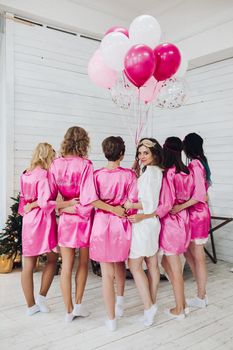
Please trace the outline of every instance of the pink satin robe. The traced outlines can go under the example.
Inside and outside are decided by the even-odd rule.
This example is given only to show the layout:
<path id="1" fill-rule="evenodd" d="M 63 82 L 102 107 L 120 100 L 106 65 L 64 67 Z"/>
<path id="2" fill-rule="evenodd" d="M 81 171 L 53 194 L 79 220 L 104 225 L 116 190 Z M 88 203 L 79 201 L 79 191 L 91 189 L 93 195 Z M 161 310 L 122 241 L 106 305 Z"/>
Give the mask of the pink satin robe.
<path id="1" fill-rule="evenodd" d="M 208 204 L 206 201 L 206 197 L 208 189 L 208 184 L 206 180 L 206 175 L 205 168 L 199 160 L 196 159 L 191 161 L 189 165 L 189 169 L 192 174 L 194 181 L 194 189 L 191 198 L 199 201 L 198 203 L 190 207 L 189 208 L 191 231 L 191 240 L 200 239 L 204 239 L 208 237 L 208 233 L 210 228 L 210 212 Z"/>
<path id="2" fill-rule="evenodd" d="M 50 191 L 48 180 L 47 171 L 37 166 L 34 170 L 23 173 L 21 177 L 20 186 L 20 199 L 18 213 L 23 216 L 22 235 L 23 256 L 37 256 L 49 252 L 57 246 L 57 227 L 55 214 L 54 195 Z M 35 201 L 38 201 L 38 207 L 34 208 L 30 212 L 25 214 L 23 208 L 27 203 L 31 203 Z"/>
<path id="3" fill-rule="evenodd" d="M 160 196 L 159 205 L 156 211 L 160 218 L 161 224 L 161 228 L 159 242 L 160 250 L 166 254 L 173 255 L 179 255 L 186 252 L 190 242 L 191 234 L 189 216 L 188 210 L 186 209 L 174 215 L 170 214 L 170 211 L 174 205 L 183 203 L 189 200 L 191 196 L 194 187 L 192 174 L 176 173 L 175 166 L 166 171 L 163 178 Z"/>
<path id="4" fill-rule="evenodd" d="M 108 212 L 97 209 L 95 213 L 91 236 L 90 243 L 90 255 L 91 259 L 101 262 L 119 262 L 124 261 L 128 258 L 132 235 L 132 225 L 127 218 L 122 218 Z M 137 181 L 135 173 L 132 170 L 119 167 L 117 169 L 109 170 L 106 168 L 102 168 L 96 171 L 94 175 L 96 190 L 100 200 L 114 206 L 123 205 L 127 199 L 134 203 L 138 201 L 137 196 Z M 130 211 L 129 215 L 134 214 L 136 211 Z"/>
<path id="5" fill-rule="evenodd" d="M 49 181 L 52 192 L 60 193 L 64 200 L 70 200 L 75 198 L 79 198 L 80 204 L 76 205 L 76 214 L 61 213 L 58 226 L 58 242 L 59 246 L 74 248 L 78 248 L 89 247 L 90 234 L 91 230 L 93 214 L 93 207 L 89 204 L 98 199 L 95 190 L 93 175 L 93 166 L 90 160 L 76 156 L 70 156 L 68 157 L 60 157 L 54 160 L 50 168 L 49 175 Z"/>

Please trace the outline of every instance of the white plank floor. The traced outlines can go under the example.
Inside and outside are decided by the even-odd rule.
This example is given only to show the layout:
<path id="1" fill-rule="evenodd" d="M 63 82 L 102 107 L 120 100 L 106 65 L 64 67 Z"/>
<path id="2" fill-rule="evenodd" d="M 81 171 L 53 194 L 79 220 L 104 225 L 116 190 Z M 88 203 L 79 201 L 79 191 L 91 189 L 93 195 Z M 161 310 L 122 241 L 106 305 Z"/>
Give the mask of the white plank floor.
<path id="1" fill-rule="evenodd" d="M 173 306 L 173 296 L 170 284 L 165 281 L 161 282 L 158 297 L 159 311 L 156 317 L 156 322 L 152 327 L 144 328 L 139 321 L 143 308 L 133 281 L 127 281 L 126 294 L 126 308 L 124 317 L 118 321 L 118 328 L 116 332 L 110 333 L 106 330 L 103 324 L 105 313 L 101 291 L 101 278 L 96 276 L 90 271 L 86 290 L 84 303 L 91 310 L 91 316 L 85 319 L 78 318 L 68 325 L 64 325 L 64 309 L 59 286 L 59 276 L 56 276 L 48 296 L 48 302 L 52 312 L 48 314 L 39 313 L 31 317 L 25 316 L 25 304 L 20 285 L 20 271 L 15 271 L 10 274 L 0 276 L 0 311 L 1 315 L 0 330 L 0 348 L 10 350 L 27 350 L 32 349 L 45 350 L 50 349 L 63 350 L 88 350 L 93 349 L 110 350 L 133 350 L 142 349 L 171 350 L 175 349 L 202 350 L 213 350 L 217 349 L 228 350 L 233 350 L 233 275 L 230 271 L 231 265 L 220 261 L 215 265 L 208 261 L 209 279 L 208 285 L 209 307 L 204 310 L 193 310 L 187 318 L 180 322 L 168 319 L 163 313 L 164 307 Z M 187 296 L 195 295 L 195 283 L 187 270 L 185 276 L 186 292 Z M 38 290 L 41 272 L 36 272 L 34 276 L 35 280 L 35 289 Z"/>

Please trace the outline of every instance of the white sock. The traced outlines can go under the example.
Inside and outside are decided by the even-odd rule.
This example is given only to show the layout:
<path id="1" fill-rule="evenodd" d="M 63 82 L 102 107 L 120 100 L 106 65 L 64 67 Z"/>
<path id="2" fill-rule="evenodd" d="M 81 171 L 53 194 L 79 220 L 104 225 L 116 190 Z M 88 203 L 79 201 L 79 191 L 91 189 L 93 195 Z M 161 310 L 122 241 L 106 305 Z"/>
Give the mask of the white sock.
<path id="1" fill-rule="evenodd" d="M 116 317 L 122 317 L 124 312 L 124 296 L 117 296 L 115 307 L 115 311 Z"/>
<path id="2" fill-rule="evenodd" d="M 46 301 L 46 297 L 39 294 L 36 299 L 36 303 L 39 307 L 41 312 L 46 313 L 50 312 L 50 310 L 48 306 L 47 305 Z"/>
<path id="3" fill-rule="evenodd" d="M 105 325 L 109 331 L 115 331 L 117 329 L 117 325 L 116 318 L 112 320 L 108 319 L 105 321 Z"/>
<path id="4" fill-rule="evenodd" d="M 208 305 L 208 301 L 207 294 L 204 299 L 202 299 L 197 296 L 195 298 L 187 299 L 186 302 L 189 307 L 198 308 L 204 308 Z"/>
<path id="5" fill-rule="evenodd" d="M 164 313 L 167 315 L 171 318 L 178 321 L 185 319 L 186 315 L 185 312 L 181 312 L 181 313 L 177 315 L 178 314 L 173 314 L 170 309 L 166 309 L 165 308 Z"/>
<path id="6" fill-rule="evenodd" d="M 40 312 L 40 309 L 38 305 L 36 304 L 35 304 L 32 306 L 27 308 L 27 312 L 26 312 L 28 316 L 31 316 L 38 312 Z"/>
<path id="7" fill-rule="evenodd" d="M 74 316 L 81 317 L 88 317 L 90 314 L 90 312 L 86 310 L 84 306 L 81 304 L 76 304 L 75 302 L 74 306 L 73 313 Z"/>
<path id="8" fill-rule="evenodd" d="M 151 326 L 153 323 L 155 315 L 157 311 L 157 305 L 155 305 L 157 304 L 153 305 L 148 309 L 144 310 L 144 325 L 147 326 Z"/>
<path id="9" fill-rule="evenodd" d="M 65 323 L 69 323 L 72 322 L 74 317 L 73 312 L 69 313 L 66 313 L 65 318 Z"/>
<path id="10" fill-rule="evenodd" d="M 121 305 L 125 304 L 124 303 L 124 296 L 117 296 L 116 300 L 116 304 Z"/>

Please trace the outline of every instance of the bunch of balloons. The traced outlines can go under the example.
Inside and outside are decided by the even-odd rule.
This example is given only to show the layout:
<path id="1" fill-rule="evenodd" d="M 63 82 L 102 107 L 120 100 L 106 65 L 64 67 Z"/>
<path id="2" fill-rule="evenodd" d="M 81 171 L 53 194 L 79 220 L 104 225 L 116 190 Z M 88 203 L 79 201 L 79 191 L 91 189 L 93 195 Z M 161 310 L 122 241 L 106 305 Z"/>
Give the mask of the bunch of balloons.
<path id="1" fill-rule="evenodd" d="M 122 27 L 111 27 L 105 34 L 99 47 L 90 60 L 88 66 L 88 73 L 91 80 L 97 85 L 107 89 L 111 89 L 112 98 L 115 103 L 120 104 L 125 108 L 129 108 L 131 99 L 130 86 L 134 86 L 138 89 L 131 89 L 133 91 L 137 90 L 139 99 L 145 103 L 148 103 L 156 99 L 165 87 L 164 82 L 174 76 L 180 78 L 185 74 L 188 64 L 184 54 L 173 44 L 168 42 L 160 43 L 161 33 L 161 29 L 157 20 L 153 17 L 149 15 L 141 15 L 133 20 L 128 30 Z M 125 77 L 119 83 L 119 72 Z M 165 98 L 165 91 L 162 97 Z M 169 82 L 170 85 L 174 80 Z"/>

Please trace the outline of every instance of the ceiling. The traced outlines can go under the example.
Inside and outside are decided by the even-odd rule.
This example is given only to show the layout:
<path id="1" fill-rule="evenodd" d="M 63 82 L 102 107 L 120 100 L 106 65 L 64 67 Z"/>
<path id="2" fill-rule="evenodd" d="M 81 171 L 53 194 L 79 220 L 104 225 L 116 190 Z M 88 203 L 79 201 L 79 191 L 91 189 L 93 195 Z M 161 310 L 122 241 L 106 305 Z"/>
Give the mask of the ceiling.
<path id="1" fill-rule="evenodd" d="M 185 1 L 181 0 L 146 0 L 142 1 L 128 0 L 119 0 L 115 1 L 109 0 L 97 0 L 99 1 L 91 0 L 68 0 L 71 2 L 105 13 L 116 17 L 117 18 L 124 20 L 128 22 L 133 18 L 141 14 L 148 13 L 158 16 L 164 12 L 169 11 L 173 8 Z"/>
<path id="2" fill-rule="evenodd" d="M 231 20 L 233 19 L 233 0 L 139 0 L 66 0 L 72 3 L 91 9 L 103 14 L 111 16 L 115 18 L 115 22 L 113 25 L 124 24 L 128 27 L 133 19 L 137 16 L 143 14 L 149 14 L 157 18 L 161 25 L 163 33 L 163 39 L 167 40 L 178 41 L 182 40 L 201 32 Z"/>

